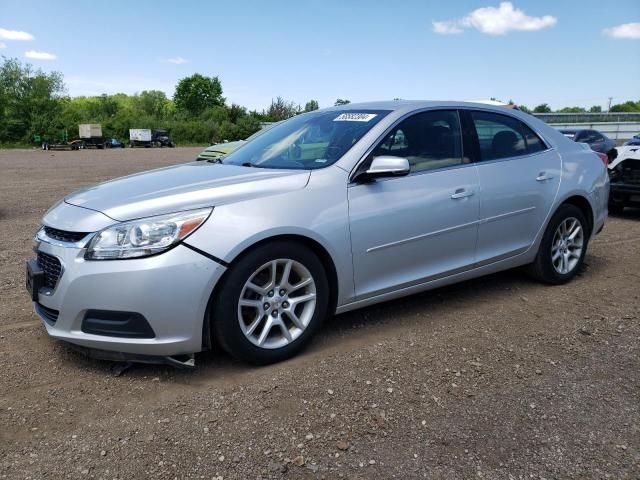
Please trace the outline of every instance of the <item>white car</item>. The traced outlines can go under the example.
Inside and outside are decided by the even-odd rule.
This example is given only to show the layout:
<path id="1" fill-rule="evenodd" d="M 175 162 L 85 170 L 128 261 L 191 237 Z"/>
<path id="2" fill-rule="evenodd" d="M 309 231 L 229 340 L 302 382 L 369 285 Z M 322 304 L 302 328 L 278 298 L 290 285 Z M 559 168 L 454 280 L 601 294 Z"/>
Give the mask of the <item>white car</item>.
<path id="1" fill-rule="evenodd" d="M 610 179 L 610 186 L 609 211 L 614 214 L 619 213 L 627 206 L 631 206 L 640 207 L 640 146 L 636 145 L 625 145 L 616 147 L 617 153 L 616 159 L 608 165 L 608 171 Z"/>

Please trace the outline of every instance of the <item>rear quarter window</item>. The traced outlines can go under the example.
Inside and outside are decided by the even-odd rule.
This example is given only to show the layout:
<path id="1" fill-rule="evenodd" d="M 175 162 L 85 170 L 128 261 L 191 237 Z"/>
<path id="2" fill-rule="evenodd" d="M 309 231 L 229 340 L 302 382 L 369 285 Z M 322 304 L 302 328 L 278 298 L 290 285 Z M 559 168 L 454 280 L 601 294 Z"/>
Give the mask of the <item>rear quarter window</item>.
<path id="1" fill-rule="evenodd" d="M 526 140 L 527 150 L 529 154 L 535 153 L 546 150 L 548 147 L 540 137 L 529 127 L 526 124 L 522 123 L 522 131 Z"/>

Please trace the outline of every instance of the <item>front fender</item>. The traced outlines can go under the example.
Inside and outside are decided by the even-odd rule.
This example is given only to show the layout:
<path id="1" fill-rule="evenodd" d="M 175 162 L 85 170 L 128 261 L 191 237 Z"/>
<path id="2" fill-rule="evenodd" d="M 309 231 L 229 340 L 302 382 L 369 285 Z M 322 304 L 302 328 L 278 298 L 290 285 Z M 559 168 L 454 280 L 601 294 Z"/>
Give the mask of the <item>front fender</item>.
<path id="1" fill-rule="evenodd" d="M 215 207 L 208 221 L 192 235 L 185 242 L 229 263 L 256 244 L 268 239 L 285 235 L 292 235 L 307 238 L 321 245 L 330 256 L 335 268 L 338 282 L 338 306 L 352 299 L 354 294 L 353 271 L 351 255 L 347 197 L 347 173 L 335 166 L 325 169 L 314 171 L 307 186 L 303 189 L 219 206 Z"/>

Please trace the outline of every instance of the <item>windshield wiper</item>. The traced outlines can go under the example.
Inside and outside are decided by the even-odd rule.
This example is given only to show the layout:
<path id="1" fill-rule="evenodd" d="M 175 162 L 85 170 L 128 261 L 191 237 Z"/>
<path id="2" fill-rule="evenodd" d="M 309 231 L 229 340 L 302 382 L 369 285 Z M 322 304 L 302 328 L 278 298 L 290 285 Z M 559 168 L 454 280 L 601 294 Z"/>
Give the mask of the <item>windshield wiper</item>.
<path id="1" fill-rule="evenodd" d="M 212 158 L 205 160 L 209 163 L 222 164 L 222 161 L 225 156 L 223 154 L 223 156 Z"/>

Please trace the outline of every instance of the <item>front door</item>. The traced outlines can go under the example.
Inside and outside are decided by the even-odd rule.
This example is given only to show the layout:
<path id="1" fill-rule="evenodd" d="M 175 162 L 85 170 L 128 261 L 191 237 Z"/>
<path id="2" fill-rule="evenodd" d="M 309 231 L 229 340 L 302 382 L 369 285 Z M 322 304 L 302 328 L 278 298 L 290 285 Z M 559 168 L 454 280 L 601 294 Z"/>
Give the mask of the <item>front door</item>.
<path id="1" fill-rule="evenodd" d="M 355 183 L 349 186 L 348 197 L 356 293 L 358 300 L 458 272 L 472 267 L 475 260 L 475 250 L 479 212 L 478 178 L 476 168 L 463 154 L 459 115 L 455 110 L 424 111 L 414 115 L 396 125 L 380 144 L 375 147 L 368 160 L 378 155 L 392 155 L 407 158 L 411 166 L 411 173 L 404 177 L 379 179 L 370 183 Z"/>

